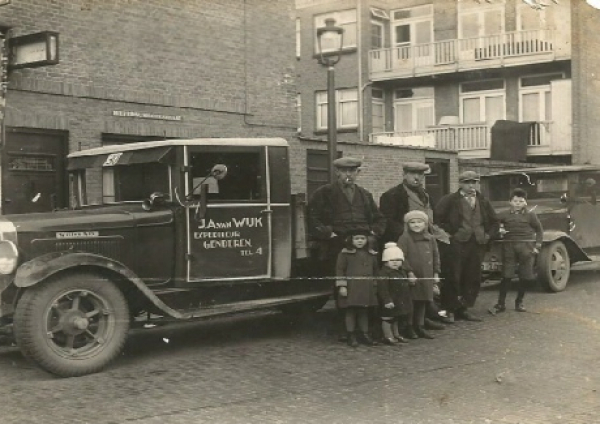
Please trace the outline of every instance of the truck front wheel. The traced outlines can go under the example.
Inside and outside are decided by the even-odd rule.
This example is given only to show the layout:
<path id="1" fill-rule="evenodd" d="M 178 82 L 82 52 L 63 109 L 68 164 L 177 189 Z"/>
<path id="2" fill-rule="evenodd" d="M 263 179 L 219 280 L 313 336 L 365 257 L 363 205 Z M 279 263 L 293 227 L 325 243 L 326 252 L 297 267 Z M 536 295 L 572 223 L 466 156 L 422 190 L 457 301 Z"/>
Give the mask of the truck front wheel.
<path id="1" fill-rule="evenodd" d="M 16 340 L 21 352 L 44 370 L 62 377 L 72 377 L 98 372 L 117 356 L 123 348 L 129 328 L 129 315 L 127 302 L 119 289 L 108 279 L 99 275 L 78 273 L 57 277 L 26 290 L 17 305 L 14 318 L 14 324 Z"/>
<path id="2" fill-rule="evenodd" d="M 560 241 L 556 241 L 543 247 L 539 255 L 537 267 L 538 271 L 538 278 L 545 289 L 551 292 L 558 292 L 562 291 L 566 288 L 570 274 L 570 260 L 568 251 L 564 243 Z"/>

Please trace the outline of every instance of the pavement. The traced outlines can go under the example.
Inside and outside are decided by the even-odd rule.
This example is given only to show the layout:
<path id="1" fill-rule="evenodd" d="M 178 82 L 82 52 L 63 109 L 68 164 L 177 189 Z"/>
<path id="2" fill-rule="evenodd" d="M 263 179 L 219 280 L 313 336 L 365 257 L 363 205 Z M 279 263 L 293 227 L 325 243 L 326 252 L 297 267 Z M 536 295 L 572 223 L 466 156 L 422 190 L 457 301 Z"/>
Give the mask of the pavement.
<path id="1" fill-rule="evenodd" d="M 435 333 L 436 340 L 415 340 L 407 345 L 349 348 L 331 335 L 335 315 L 330 308 L 297 323 L 276 312 L 262 312 L 192 324 L 182 324 L 132 332 L 122 357 L 102 373 L 71 379 L 58 379 L 29 364 L 13 346 L 0 347 L 0 424 L 55 423 L 109 424 L 268 423 L 519 424 L 600 423 L 600 272 L 594 269 L 573 273 L 569 287 L 563 293 L 549 294 L 536 289 L 526 297 L 527 313 L 518 313 L 511 309 L 495 317 L 486 313 L 498 294 L 495 288 L 483 290 L 475 309 L 485 320 L 479 323 L 461 321 Z M 511 291 L 508 305 L 515 296 Z"/>

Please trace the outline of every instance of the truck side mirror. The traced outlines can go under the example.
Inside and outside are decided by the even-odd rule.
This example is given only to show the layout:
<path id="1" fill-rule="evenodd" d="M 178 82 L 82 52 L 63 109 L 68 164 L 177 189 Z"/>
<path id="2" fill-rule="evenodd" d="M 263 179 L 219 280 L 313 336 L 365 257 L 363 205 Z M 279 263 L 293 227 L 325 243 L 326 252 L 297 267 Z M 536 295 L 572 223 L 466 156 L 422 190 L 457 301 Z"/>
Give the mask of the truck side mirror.
<path id="1" fill-rule="evenodd" d="M 158 192 L 153 192 L 149 197 L 149 198 L 144 200 L 142 204 L 142 208 L 147 211 L 152 211 L 155 207 L 159 206 L 167 204 L 166 203 L 166 197 L 164 193 Z"/>

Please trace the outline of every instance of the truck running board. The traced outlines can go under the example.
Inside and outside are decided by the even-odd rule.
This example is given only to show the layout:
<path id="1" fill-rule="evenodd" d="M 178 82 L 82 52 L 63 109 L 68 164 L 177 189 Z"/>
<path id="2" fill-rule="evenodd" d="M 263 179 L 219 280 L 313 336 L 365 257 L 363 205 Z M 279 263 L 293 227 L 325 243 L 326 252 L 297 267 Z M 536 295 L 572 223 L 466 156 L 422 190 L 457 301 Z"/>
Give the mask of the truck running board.
<path id="1" fill-rule="evenodd" d="M 179 311 L 181 314 L 181 318 L 175 318 L 171 316 L 161 316 L 153 314 L 146 320 L 140 321 L 139 318 L 135 320 L 137 324 L 156 323 L 179 322 L 183 320 L 192 320 L 232 314 L 253 310 L 272 308 L 288 304 L 293 304 L 322 298 L 326 298 L 331 295 L 331 290 L 329 290 L 301 294 L 262 299 L 251 300 L 212 306 L 208 306 L 186 311 Z"/>

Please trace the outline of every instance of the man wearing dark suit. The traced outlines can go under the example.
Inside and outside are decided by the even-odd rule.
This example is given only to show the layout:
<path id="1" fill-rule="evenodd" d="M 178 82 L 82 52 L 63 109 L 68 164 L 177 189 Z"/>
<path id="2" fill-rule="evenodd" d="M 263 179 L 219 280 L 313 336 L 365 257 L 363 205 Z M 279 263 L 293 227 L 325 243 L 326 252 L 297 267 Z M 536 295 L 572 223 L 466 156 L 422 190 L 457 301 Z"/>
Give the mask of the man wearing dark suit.
<path id="1" fill-rule="evenodd" d="M 378 209 L 371 193 L 364 188 L 356 184 L 357 179 L 362 163 L 360 159 L 349 157 L 343 157 L 333 161 L 337 179 L 335 183 L 321 186 L 313 194 L 308 204 L 309 231 L 312 237 L 320 242 L 321 257 L 325 262 L 325 273 L 329 276 L 334 276 L 337 257 L 344 245 L 344 240 L 350 231 L 365 230 L 370 234 L 370 246 L 376 247 L 375 239 L 381 236 L 385 228 L 385 219 Z"/>
<path id="2" fill-rule="evenodd" d="M 473 307 L 478 296 L 481 283 L 481 265 L 486 246 L 492 236 L 496 234 L 498 229 L 498 223 L 495 211 L 490 203 L 476 188 L 480 178 L 475 171 L 465 171 L 459 177 L 460 189 L 456 192 L 444 196 L 435 207 L 434 214 L 434 221 L 450 235 L 450 245 L 440 244 L 440 249 L 442 276 L 444 280 L 441 290 L 442 307 L 448 311 L 448 317 L 473 321 L 481 321 L 481 319 L 469 312 L 468 308 Z"/>

